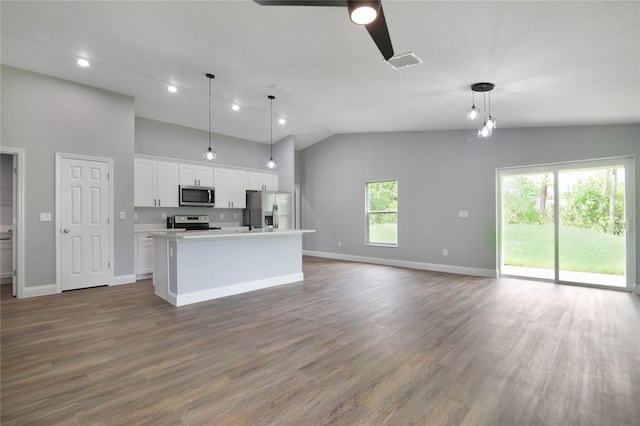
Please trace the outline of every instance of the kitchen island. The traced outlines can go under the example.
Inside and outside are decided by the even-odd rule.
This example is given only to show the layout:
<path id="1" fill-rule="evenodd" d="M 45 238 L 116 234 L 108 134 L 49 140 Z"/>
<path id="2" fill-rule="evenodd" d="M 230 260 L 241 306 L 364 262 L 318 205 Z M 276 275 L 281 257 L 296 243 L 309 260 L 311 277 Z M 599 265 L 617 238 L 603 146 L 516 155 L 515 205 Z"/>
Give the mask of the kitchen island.
<path id="1" fill-rule="evenodd" d="M 154 256 L 153 279 L 155 294 L 176 306 L 180 306 L 303 280 L 302 263 L 302 235 L 315 230 L 287 230 L 258 229 L 232 232 L 215 230 L 209 231 L 199 231 L 151 233 L 153 237 Z"/>

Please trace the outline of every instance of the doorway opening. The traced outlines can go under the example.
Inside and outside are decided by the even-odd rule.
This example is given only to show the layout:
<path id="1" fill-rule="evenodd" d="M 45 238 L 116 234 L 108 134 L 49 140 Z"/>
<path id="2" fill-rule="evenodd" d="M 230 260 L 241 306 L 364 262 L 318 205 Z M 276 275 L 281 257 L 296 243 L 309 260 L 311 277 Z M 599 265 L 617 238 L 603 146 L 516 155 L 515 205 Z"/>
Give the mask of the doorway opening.
<path id="1" fill-rule="evenodd" d="M 23 149 L 1 146 L 0 151 L 0 256 L 0 283 L 12 286 L 12 295 L 19 298 L 24 297 L 24 211 L 24 164 L 25 154 Z"/>
<path id="2" fill-rule="evenodd" d="M 635 255 L 633 222 L 634 201 L 633 158 L 618 158 L 505 169 L 498 170 L 499 202 L 499 274 L 548 280 L 560 283 L 575 284 L 631 291 L 635 272 Z"/>

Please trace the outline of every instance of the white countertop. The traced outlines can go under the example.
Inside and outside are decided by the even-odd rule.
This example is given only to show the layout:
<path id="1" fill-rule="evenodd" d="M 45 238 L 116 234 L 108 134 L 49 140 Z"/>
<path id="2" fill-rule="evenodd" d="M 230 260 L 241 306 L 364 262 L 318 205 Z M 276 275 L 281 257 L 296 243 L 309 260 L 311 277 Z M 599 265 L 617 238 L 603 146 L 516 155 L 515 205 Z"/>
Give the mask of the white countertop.
<path id="1" fill-rule="evenodd" d="M 298 235 L 315 232 L 315 230 L 302 230 L 298 229 L 288 230 L 260 229 L 255 229 L 250 231 L 246 229 L 231 231 L 223 229 L 224 230 L 192 231 L 171 231 L 165 230 L 161 232 L 150 232 L 151 236 L 173 240 L 188 241 L 224 239 L 249 238 L 256 238 L 273 237 Z"/>

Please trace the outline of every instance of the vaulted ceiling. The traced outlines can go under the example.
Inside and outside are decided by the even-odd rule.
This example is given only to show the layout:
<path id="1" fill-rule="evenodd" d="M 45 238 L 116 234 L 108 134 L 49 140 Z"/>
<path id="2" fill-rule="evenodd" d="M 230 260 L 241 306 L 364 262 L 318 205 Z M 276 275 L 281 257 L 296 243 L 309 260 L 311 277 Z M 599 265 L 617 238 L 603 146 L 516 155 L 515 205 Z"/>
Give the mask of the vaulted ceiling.
<path id="1" fill-rule="evenodd" d="M 286 125 L 274 124 L 274 140 L 293 134 L 298 150 L 336 133 L 381 132 L 477 128 L 479 123 L 466 121 L 465 113 L 472 101 L 470 85 L 483 80 L 497 85 L 491 96 L 491 108 L 501 127 L 526 127 L 640 122 L 640 2 L 524 2 L 382 1 L 396 55 L 413 51 L 423 63 L 396 71 L 386 63 L 365 29 L 351 23 L 344 7 L 261 6 L 250 0 L 223 1 L 61 2 L 1 1 L 1 63 L 133 96 L 137 116 L 208 130 L 208 81 L 204 74 L 213 73 L 213 131 L 259 142 L 269 142 L 269 94 L 275 95 L 274 116 L 287 119 Z M 77 58 L 89 59 L 90 68 L 77 67 Z M 176 85 L 178 93 L 168 93 L 167 84 Z M 239 112 L 231 109 L 233 102 L 240 106 Z M 476 106 L 483 98 L 476 96 Z"/>

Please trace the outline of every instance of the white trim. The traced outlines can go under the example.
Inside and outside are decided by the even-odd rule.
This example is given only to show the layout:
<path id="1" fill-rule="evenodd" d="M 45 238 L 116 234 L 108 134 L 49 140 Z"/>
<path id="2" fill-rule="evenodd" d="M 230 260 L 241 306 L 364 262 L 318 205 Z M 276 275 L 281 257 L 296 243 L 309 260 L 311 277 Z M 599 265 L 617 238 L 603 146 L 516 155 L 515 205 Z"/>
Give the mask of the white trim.
<path id="1" fill-rule="evenodd" d="M 302 254 L 307 256 L 320 257 L 341 260 L 356 262 L 369 263 L 390 266 L 441 272 L 464 275 L 485 277 L 494 278 L 498 277 L 498 271 L 496 270 L 449 265 L 436 264 L 420 262 L 381 258 L 341 254 L 335 253 L 313 251 L 303 250 Z"/>
<path id="2" fill-rule="evenodd" d="M 26 160 L 25 150 L 22 148 L 15 148 L 4 146 L 0 146 L 0 153 L 15 155 L 17 165 L 16 178 L 16 196 L 17 200 L 13 200 L 16 204 L 16 218 L 17 222 L 14 227 L 13 243 L 15 247 L 14 252 L 16 263 L 16 298 L 29 297 L 25 295 L 25 265 L 26 261 L 25 252 L 25 195 L 26 183 L 25 178 L 26 174 L 25 169 Z"/>
<path id="3" fill-rule="evenodd" d="M 30 287 L 24 287 L 22 297 L 34 297 L 41 296 L 50 295 L 58 293 L 56 284 L 50 284 L 46 285 L 42 285 Z"/>
<path id="4" fill-rule="evenodd" d="M 114 204 L 114 191 L 113 187 L 114 177 L 113 171 L 114 162 L 113 158 L 89 156 L 55 152 L 55 228 L 56 270 L 56 282 L 57 294 L 62 292 L 61 284 L 62 280 L 61 273 L 62 267 L 61 244 L 59 232 L 61 225 L 60 180 L 61 182 L 60 169 L 62 159 L 73 159 L 98 162 L 107 163 L 109 176 L 109 204 L 108 208 L 110 216 L 109 225 L 109 279 L 108 284 L 114 283 L 114 225 L 115 219 Z"/>
<path id="5" fill-rule="evenodd" d="M 200 291 L 177 295 L 169 290 L 168 302 L 176 306 L 181 306 L 200 302 L 229 296 L 266 288 L 302 281 L 304 280 L 304 275 L 302 272 L 274 277 L 232 285 Z"/>
<path id="6" fill-rule="evenodd" d="M 134 274 L 128 274 L 130 275 L 125 275 L 115 276 L 112 281 L 111 286 L 121 285 L 135 283 L 136 281 L 136 275 Z"/>
<path id="7" fill-rule="evenodd" d="M 135 274 L 135 279 L 137 280 L 141 280 L 153 278 L 153 273 L 143 273 L 141 274 Z"/>

